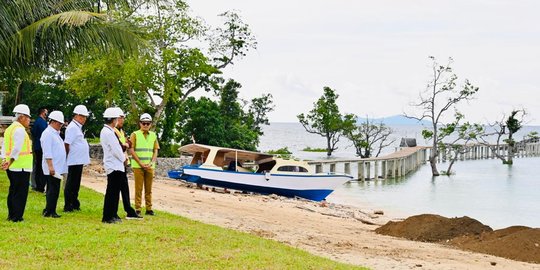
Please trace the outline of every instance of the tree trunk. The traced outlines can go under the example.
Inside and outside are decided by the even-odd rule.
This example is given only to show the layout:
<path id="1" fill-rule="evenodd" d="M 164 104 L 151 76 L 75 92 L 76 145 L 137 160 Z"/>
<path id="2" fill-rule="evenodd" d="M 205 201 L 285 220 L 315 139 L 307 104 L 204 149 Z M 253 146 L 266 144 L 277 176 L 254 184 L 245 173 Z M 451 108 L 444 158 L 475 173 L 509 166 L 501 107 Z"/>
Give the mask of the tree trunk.
<path id="1" fill-rule="evenodd" d="M 511 165 L 513 164 L 513 160 L 515 143 L 512 137 L 513 137 L 513 134 L 510 130 L 508 140 L 508 155 L 507 159 L 506 164 Z"/>
<path id="2" fill-rule="evenodd" d="M 437 159 L 436 161 L 438 154 L 437 135 L 437 126 L 435 125 L 434 124 L 433 141 L 432 150 L 430 154 L 430 159 L 429 159 L 432 171 L 432 176 L 438 176 L 440 175 L 437 168 Z"/>
<path id="3" fill-rule="evenodd" d="M 327 134 L 326 138 L 327 140 L 327 156 L 331 156 L 333 149 L 331 147 L 331 141 L 330 141 L 331 139 L 329 135 Z"/>

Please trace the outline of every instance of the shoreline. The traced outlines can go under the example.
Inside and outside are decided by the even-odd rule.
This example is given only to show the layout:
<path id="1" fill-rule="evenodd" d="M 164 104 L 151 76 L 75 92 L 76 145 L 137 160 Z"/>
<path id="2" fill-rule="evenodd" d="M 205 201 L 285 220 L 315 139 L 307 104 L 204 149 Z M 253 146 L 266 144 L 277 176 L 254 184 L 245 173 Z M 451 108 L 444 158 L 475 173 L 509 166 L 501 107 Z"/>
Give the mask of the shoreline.
<path id="1" fill-rule="evenodd" d="M 157 178 L 153 184 L 154 209 L 172 213 L 205 223 L 253 234 L 305 250 L 311 253 L 338 261 L 368 267 L 374 269 L 409 269 L 413 268 L 432 269 L 485 269 L 495 262 L 497 269 L 540 269 L 540 265 L 520 262 L 484 254 L 465 251 L 438 244 L 418 242 L 376 234 L 374 230 L 388 221 L 402 220 L 402 217 L 391 216 L 386 213 L 377 216 L 370 207 L 354 207 L 331 203 L 327 203 L 327 207 L 321 207 L 320 203 L 309 201 L 290 199 L 278 196 L 250 195 L 239 193 L 229 194 L 218 188 L 215 192 L 198 189 L 191 185 L 180 181 L 163 178 Z M 82 185 L 103 193 L 106 186 L 106 179 L 102 174 L 86 173 L 83 177 Z M 129 175 L 131 194 L 133 199 L 133 177 Z"/>

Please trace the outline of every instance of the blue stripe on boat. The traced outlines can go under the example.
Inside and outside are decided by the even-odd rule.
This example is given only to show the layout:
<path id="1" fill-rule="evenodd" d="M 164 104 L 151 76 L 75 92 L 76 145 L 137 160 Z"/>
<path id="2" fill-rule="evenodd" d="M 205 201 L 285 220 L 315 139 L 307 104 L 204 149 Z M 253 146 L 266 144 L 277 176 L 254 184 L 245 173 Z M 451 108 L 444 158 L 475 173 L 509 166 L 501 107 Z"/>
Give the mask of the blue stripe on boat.
<path id="1" fill-rule="evenodd" d="M 191 182 L 199 184 L 214 186 L 233 189 L 238 190 L 249 191 L 262 194 L 276 194 L 288 197 L 294 197 L 296 196 L 316 201 L 320 201 L 326 198 L 334 190 L 295 190 L 260 186 L 232 183 L 223 181 L 200 178 L 196 179 L 191 178 L 194 176 L 190 176 L 184 180 Z"/>

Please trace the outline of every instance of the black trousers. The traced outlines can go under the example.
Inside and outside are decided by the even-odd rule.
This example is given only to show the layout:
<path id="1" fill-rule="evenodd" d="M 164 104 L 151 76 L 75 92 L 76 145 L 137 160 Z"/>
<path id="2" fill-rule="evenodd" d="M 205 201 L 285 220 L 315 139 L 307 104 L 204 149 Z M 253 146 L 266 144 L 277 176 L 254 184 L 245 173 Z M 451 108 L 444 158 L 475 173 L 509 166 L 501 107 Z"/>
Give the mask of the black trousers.
<path id="1" fill-rule="evenodd" d="M 10 182 L 9 190 L 7 199 L 8 215 L 8 219 L 12 221 L 18 221 L 22 220 L 27 200 L 29 186 L 30 172 L 16 172 L 7 170 L 7 175 Z"/>
<path id="2" fill-rule="evenodd" d="M 120 192 L 120 186 L 124 176 L 125 178 L 125 172 L 119 171 L 113 171 L 107 175 L 107 186 L 104 201 L 103 216 L 102 221 L 108 221 L 112 220 L 117 217 L 118 208 Z"/>
<path id="3" fill-rule="evenodd" d="M 129 188 L 127 174 L 123 173 L 122 179 L 120 185 L 120 191 L 122 199 L 124 209 L 128 216 L 136 216 L 136 214 L 135 209 L 131 206 L 130 201 Z"/>
<path id="4" fill-rule="evenodd" d="M 57 214 L 56 209 L 59 195 L 60 191 L 60 187 L 61 179 L 59 179 L 55 177 L 50 175 L 46 175 L 47 181 L 46 202 L 46 206 L 43 212 L 44 215 L 48 215 Z"/>
<path id="5" fill-rule="evenodd" d="M 64 193 L 65 204 L 64 205 L 64 211 L 80 210 L 80 202 L 78 199 L 83 168 L 83 165 L 72 165 L 68 167 L 68 174 L 65 186 Z"/>
<path id="6" fill-rule="evenodd" d="M 40 192 L 44 192 L 47 181 L 47 177 L 44 175 L 42 167 L 42 160 L 43 154 L 42 150 L 38 150 L 33 153 L 35 165 L 33 169 L 33 173 L 35 174 L 34 178 L 36 183 L 35 190 Z"/>

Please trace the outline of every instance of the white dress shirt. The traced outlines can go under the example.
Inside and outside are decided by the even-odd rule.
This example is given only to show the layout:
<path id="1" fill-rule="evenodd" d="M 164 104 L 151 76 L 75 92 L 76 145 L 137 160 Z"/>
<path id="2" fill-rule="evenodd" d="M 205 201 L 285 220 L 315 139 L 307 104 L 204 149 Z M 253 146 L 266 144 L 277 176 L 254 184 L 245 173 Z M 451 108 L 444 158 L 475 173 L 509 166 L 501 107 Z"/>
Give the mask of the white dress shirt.
<path id="1" fill-rule="evenodd" d="M 100 143 L 103 149 L 104 156 L 103 157 L 104 166 L 107 174 L 109 174 L 115 171 L 125 171 L 124 162 L 126 159 L 119 142 L 119 140 L 114 131 L 110 126 L 104 125 L 100 133 Z"/>
<path id="2" fill-rule="evenodd" d="M 67 155 L 67 166 L 76 165 L 86 165 L 90 163 L 89 148 L 88 142 L 86 140 L 82 131 L 82 125 L 75 120 L 73 120 L 67 127 L 65 133 L 65 138 L 64 142 L 69 145 L 69 152 Z"/>
<path id="3" fill-rule="evenodd" d="M 43 132 L 40 140 L 42 148 L 43 154 L 42 167 L 44 175 L 50 175 L 49 168 L 46 159 L 52 159 L 53 166 L 57 175 L 59 175 L 67 173 L 66 154 L 64 143 L 60 136 L 60 132 L 56 130 L 49 125 Z"/>
<path id="4" fill-rule="evenodd" d="M 17 160 L 22 149 L 24 142 L 26 134 L 26 132 L 24 128 L 16 128 L 12 134 L 13 146 L 11 153 L 10 158 Z M 27 168 L 25 169 L 9 169 L 7 170 L 14 171 L 20 171 L 31 172 L 33 168 Z M 2 143 L 2 147 L 1 154 L 2 159 L 6 157 L 6 148 L 5 150 Z M 5 141 L 8 138 L 4 138 Z"/>

